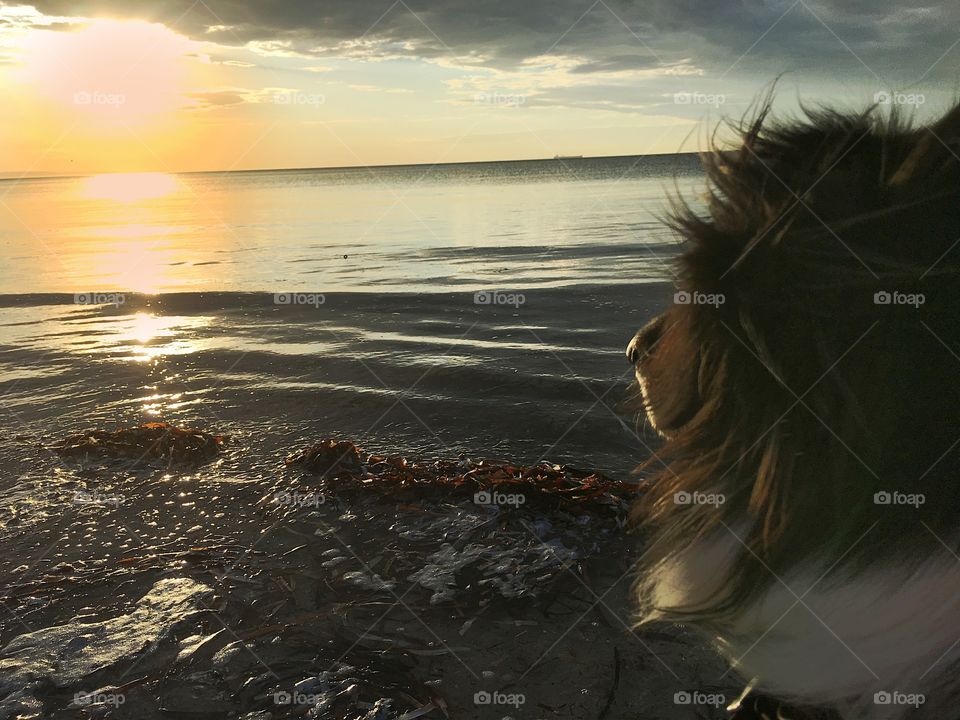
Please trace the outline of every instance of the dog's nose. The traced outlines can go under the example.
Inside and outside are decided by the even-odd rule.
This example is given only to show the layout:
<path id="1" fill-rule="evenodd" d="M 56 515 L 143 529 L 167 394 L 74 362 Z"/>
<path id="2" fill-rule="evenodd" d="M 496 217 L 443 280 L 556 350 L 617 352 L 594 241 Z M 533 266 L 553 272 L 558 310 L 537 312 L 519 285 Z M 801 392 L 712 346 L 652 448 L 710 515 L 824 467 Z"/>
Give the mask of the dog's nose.
<path id="1" fill-rule="evenodd" d="M 663 316 L 658 316 L 649 322 L 636 333 L 629 343 L 626 349 L 626 357 L 631 364 L 635 365 L 645 357 L 657 343 L 661 337 L 664 321 Z"/>

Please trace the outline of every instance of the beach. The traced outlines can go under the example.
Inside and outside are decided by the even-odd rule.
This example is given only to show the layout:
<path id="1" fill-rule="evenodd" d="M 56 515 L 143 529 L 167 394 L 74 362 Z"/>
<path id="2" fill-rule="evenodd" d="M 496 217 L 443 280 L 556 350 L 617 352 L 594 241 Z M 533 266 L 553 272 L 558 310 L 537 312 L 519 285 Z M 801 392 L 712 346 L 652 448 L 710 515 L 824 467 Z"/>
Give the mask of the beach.
<path id="1" fill-rule="evenodd" d="M 655 451 L 658 440 L 637 415 L 624 348 L 635 330 L 670 303 L 669 263 L 674 247 L 660 234 L 633 248 L 607 217 L 586 241 L 578 236 L 544 249 L 527 230 L 512 248 L 380 247 L 378 261 L 320 272 L 342 248 L 325 247 L 311 262 L 324 280 L 312 280 L 309 270 L 261 290 L 257 263 L 237 260 L 232 279 L 189 291 L 190 265 L 130 275 L 159 283 L 159 292 L 141 291 L 112 263 L 82 265 L 85 239 L 62 257 L 85 272 L 37 283 L 38 292 L 0 295 L 4 408 L 9 430 L 0 440 L 4 477 L 2 592 L 11 620 L 2 625 L 0 666 L 26 688 L 6 698 L 4 711 L 41 711 L 52 717 L 245 717 L 590 717 L 696 717 L 702 706 L 678 707 L 674 693 L 713 687 L 731 697 L 737 685 L 704 644 L 680 630 L 631 632 L 630 567 L 643 542 L 625 523 L 637 465 Z M 395 497 L 375 462 L 359 486 L 331 485 L 332 474 L 301 472 L 286 460 L 325 439 L 354 442 L 365 454 L 408 459 L 413 467 L 500 467 L 510 486 L 522 466 L 616 483 L 576 506 L 537 504 L 548 490 L 516 480 L 520 502 L 484 506 L 466 486 L 435 498 L 422 484 Z M 116 431 L 152 422 L 227 436 L 213 459 L 185 464 L 147 454 L 64 456 L 55 447 L 76 433 Z M 403 274 L 455 261 L 467 265 L 414 282 Z M 390 278 L 380 264 L 410 251 L 417 259 Z M 136 642 L 100 648 L 91 638 L 118 630 Z M 492 197 L 519 191 L 514 179 Z M 653 197 L 649 176 L 634 184 Z M 12 274 L 35 261 L 24 254 Z"/>
<path id="2" fill-rule="evenodd" d="M 946 299 L 954 292 L 960 226 L 950 200 L 958 182 L 960 118 L 955 90 L 960 5 L 816 2 L 543 2 L 155 0 L 18 0 L 0 2 L 0 710 L 1 720 L 786 720 L 950 715 L 954 706 L 950 633 L 928 633 L 953 602 L 922 589 L 949 585 L 938 554 L 957 543 L 949 472 L 960 334 Z"/>

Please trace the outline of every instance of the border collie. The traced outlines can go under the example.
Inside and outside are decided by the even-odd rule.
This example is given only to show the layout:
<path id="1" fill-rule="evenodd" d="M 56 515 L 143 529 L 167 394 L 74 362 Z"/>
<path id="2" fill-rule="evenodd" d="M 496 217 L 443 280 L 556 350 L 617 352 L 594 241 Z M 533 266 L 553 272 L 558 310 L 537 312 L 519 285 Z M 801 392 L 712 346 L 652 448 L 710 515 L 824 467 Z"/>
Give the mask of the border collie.
<path id="1" fill-rule="evenodd" d="M 808 108 L 798 120 L 774 119 L 768 98 L 746 119 L 733 125 L 738 142 L 703 155 L 709 188 L 702 204 L 675 203 L 669 221 L 682 240 L 673 306 L 639 331 L 628 346 L 647 419 L 666 441 L 644 465 L 645 488 L 635 514 L 650 532 L 637 583 L 640 624 L 659 621 L 689 624 L 709 637 L 755 690 L 794 706 L 822 708 L 849 720 L 915 717 L 944 719 L 960 716 L 960 289 L 960 105 L 926 127 L 874 106 L 858 114 Z"/>

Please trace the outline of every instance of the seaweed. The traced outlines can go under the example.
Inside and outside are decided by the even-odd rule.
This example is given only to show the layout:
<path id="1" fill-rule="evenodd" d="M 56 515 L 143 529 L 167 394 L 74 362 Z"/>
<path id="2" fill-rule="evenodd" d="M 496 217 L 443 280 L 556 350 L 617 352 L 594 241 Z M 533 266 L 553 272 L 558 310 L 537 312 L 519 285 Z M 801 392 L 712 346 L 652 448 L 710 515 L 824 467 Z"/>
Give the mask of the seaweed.
<path id="1" fill-rule="evenodd" d="M 186 464 L 197 465 L 209 462 L 216 458 L 229 438 L 224 435 L 214 435 L 199 430 L 179 428 L 164 422 L 151 422 L 139 426 L 112 431 L 93 430 L 70 436 L 49 448 L 61 456 L 74 459 L 86 459 L 91 457 L 165 460 L 169 464 Z"/>
<path id="2" fill-rule="evenodd" d="M 351 441 L 338 441 L 334 439 L 328 439 L 303 450 L 287 459 L 286 463 L 300 465 L 313 473 L 332 476 L 351 475 L 361 472 L 360 450 Z"/>
<path id="3" fill-rule="evenodd" d="M 636 484 L 606 477 L 600 473 L 583 471 L 568 466 L 543 462 L 532 465 L 525 465 L 485 460 L 438 460 L 431 462 L 413 461 L 401 456 L 367 453 L 348 440 L 326 439 L 287 458 L 286 465 L 300 467 L 312 474 L 319 475 L 330 489 L 362 488 L 389 495 L 395 500 L 421 504 L 425 499 L 440 500 L 472 495 L 476 504 L 497 505 L 505 509 L 536 506 L 540 509 L 561 510 L 575 514 L 596 512 L 601 505 L 621 510 L 636 495 Z"/>

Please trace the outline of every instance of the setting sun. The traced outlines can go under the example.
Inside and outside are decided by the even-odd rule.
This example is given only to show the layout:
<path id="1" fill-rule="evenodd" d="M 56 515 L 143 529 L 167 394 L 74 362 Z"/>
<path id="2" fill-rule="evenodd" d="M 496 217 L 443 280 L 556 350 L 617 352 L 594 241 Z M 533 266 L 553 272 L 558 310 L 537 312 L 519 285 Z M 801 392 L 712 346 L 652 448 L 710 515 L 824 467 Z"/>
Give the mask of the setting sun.
<path id="1" fill-rule="evenodd" d="M 192 45 L 190 41 L 162 25 L 147 22 L 97 19 L 71 32 L 37 31 L 24 41 L 25 59 L 23 74 L 42 94 L 60 104 L 62 109 L 75 115 L 78 120 L 107 129 L 125 125 L 136 127 L 160 120 L 183 105 L 187 70 L 185 61 Z"/>

